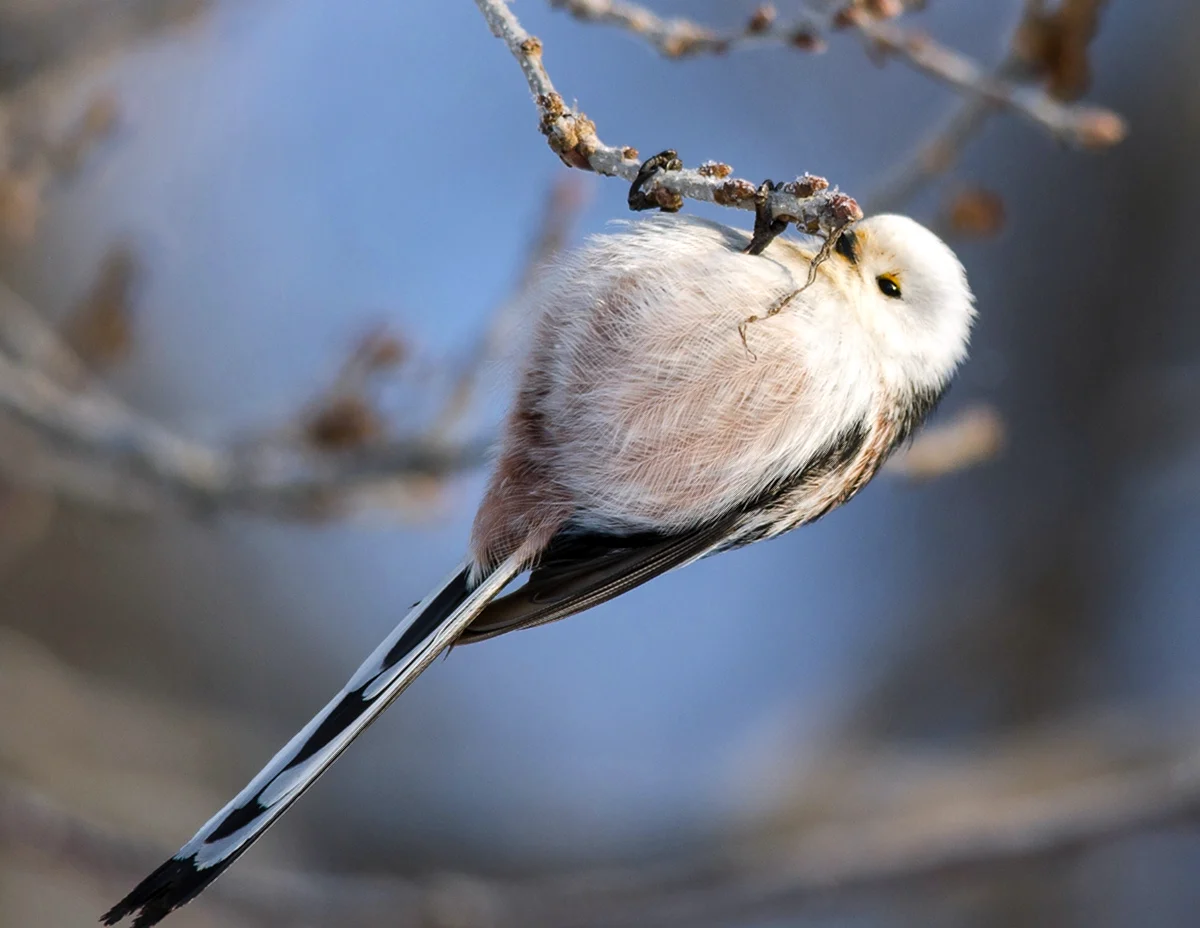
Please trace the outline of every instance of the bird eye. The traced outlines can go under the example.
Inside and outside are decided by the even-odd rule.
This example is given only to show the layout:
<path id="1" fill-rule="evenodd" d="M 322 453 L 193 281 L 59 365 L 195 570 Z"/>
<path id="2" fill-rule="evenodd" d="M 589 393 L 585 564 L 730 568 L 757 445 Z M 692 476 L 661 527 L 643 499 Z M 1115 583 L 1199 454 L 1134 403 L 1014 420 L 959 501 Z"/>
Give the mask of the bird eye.
<path id="1" fill-rule="evenodd" d="M 877 284 L 881 292 L 889 298 L 900 299 L 902 295 L 900 286 L 896 280 L 892 275 L 885 274 L 877 277 Z"/>

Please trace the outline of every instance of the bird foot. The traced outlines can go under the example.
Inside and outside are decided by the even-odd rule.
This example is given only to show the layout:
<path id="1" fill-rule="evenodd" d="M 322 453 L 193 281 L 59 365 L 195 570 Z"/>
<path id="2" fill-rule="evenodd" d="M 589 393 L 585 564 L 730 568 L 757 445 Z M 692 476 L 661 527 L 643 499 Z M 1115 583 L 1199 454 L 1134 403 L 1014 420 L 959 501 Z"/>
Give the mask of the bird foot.
<path id="1" fill-rule="evenodd" d="M 628 204 L 631 210 L 640 211 L 656 208 L 664 212 L 677 212 L 682 208 L 683 199 L 680 195 L 661 186 L 656 186 L 648 194 L 644 189 L 646 185 L 656 178 L 660 171 L 680 171 L 683 166 L 675 150 L 666 150 L 643 162 L 628 194 Z"/>
<path id="2" fill-rule="evenodd" d="M 759 255 L 769 246 L 771 242 L 787 228 L 788 220 L 772 216 L 769 203 L 769 194 L 778 187 L 771 181 L 766 179 L 758 188 L 755 200 L 755 223 L 752 239 L 743 252 L 750 255 Z"/>

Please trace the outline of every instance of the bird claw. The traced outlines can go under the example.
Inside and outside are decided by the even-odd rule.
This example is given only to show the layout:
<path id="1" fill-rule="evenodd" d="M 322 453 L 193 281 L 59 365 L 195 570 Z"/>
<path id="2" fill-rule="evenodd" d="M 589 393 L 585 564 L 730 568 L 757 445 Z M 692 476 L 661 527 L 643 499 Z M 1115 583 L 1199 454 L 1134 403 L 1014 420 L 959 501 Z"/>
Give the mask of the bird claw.
<path id="1" fill-rule="evenodd" d="M 755 221 L 752 239 L 743 252 L 749 255 L 759 255 L 769 246 L 771 242 L 787 228 L 788 220 L 772 216 L 769 204 L 769 194 L 777 188 L 771 180 L 765 180 L 758 188 L 755 199 Z"/>
<path id="2" fill-rule="evenodd" d="M 679 171 L 684 166 L 674 150 L 666 150 L 643 162 L 628 194 L 628 204 L 631 210 L 640 211 L 656 208 L 664 212 L 677 212 L 682 208 L 683 199 L 680 195 L 661 186 L 655 187 L 648 195 L 643 188 L 661 171 Z"/>

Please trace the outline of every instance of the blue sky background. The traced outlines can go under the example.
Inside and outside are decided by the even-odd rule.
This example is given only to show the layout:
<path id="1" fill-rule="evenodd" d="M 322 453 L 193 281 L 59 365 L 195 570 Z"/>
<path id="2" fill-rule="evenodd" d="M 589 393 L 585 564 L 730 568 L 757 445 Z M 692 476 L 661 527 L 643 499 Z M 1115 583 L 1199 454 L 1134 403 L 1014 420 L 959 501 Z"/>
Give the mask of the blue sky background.
<path id="1" fill-rule="evenodd" d="M 1166 141 L 1196 130 L 1200 95 L 1182 89 L 1163 119 L 1146 59 L 1176 74 L 1197 32 L 1184 3 L 1158 0 L 1156 20 L 1132 2 L 1114 2 L 1097 46 L 1097 99 L 1125 109 L 1136 135 L 1112 157 L 1066 152 L 1012 117 L 998 118 L 971 149 L 962 172 L 1005 194 L 1011 220 L 1001 240 L 961 246 L 982 311 L 972 359 L 944 408 L 986 398 L 1006 411 L 1014 439 L 1002 461 L 924 486 L 880 479 L 847 508 L 790 537 L 694 565 L 574 620 L 457 652 L 435 665 L 292 813 L 273 841 L 322 836 L 327 858 L 358 860 L 369 850 L 515 865 L 656 848 L 727 827 L 772 807 L 898 655 L 959 623 L 983 622 L 1040 563 L 1039 540 L 1078 520 L 1078 546 L 1069 553 L 1095 582 L 1084 599 L 1108 642 L 1081 672 L 1079 700 L 1148 702 L 1172 719 L 1197 695 L 1195 435 L 1164 464 L 1152 462 L 1084 506 L 1075 496 L 1113 444 L 1084 428 L 1060 391 L 1088 323 L 1086 280 L 1109 275 L 1107 294 L 1137 312 L 1141 298 L 1117 268 L 1128 244 L 1104 219 L 1124 170 L 1152 171 Z M 203 25 L 137 52 L 102 75 L 122 101 L 122 130 L 75 184 L 58 196 L 41 235 L 55 247 L 23 271 L 43 306 L 63 312 L 85 287 L 108 243 L 127 237 L 148 265 L 138 304 L 137 355 L 112 381 L 141 408 L 189 434 L 214 440 L 279 422 L 332 376 L 353 339 L 382 320 L 397 326 L 428 360 L 455 360 L 513 282 L 548 186 L 564 170 L 545 146 L 519 70 L 470 2 L 382 3 L 371 0 L 222 3 Z M 483 476 L 456 481 L 430 519 L 304 528 L 249 519 L 122 529 L 116 541 L 76 542 L 85 590 L 97 611 L 144 609 L 161 629 L 164 662 L 148 672 L 138 648 L 106 657 L 103 671 L 119 680 L 151 675 L 162 692 L 243 712 L 265 731 L 261 754 L 234 761 L 237 785 L 334 691 L 399 616 L 459 561 Z M 582 25 L 531 0 L 513 6 L 546 46 L 546 64 L 563 95 L 576 98 L 609 143 L 679 150 L 686 161 L 725 160 L 750 179 L 819 172 L 861 198 L 952 108 L 953 95 L 895 62 L 877 69 L 849 35 L 836 37 L 822 57 L 769 48 L 713 59 L 665 62 L 620 32 Z M 930 32 L 978 57 L 995 61 L 1018 4 L 942 0 L 925 19 Z M 987 692 L 941 690 L 928 732 L 952 738 L 990 718 Z M 625 216 L 623 183 L 591 177 L 582 234 Z M 754 4 L 659 4 L 713 22 L 738 23 Z M 1194 328 L 1164 337 L 1160 360 L 1194 372 Z M 1185 307 L 1192 290 L 1163 275 L 1151 299 Z M 751 217 L 689 203 L 687 209 L 746 226 Z M 1173 191 L 1184 204 L 1200 199 L 1195 180 Z M 483 409 L 493 423 L 504 406 L 500 392 Z M 934 202 L 926 197 L 913 210 L 928 220 Z M 1178 237 L 1180 266 L 1195 241 Z"/>

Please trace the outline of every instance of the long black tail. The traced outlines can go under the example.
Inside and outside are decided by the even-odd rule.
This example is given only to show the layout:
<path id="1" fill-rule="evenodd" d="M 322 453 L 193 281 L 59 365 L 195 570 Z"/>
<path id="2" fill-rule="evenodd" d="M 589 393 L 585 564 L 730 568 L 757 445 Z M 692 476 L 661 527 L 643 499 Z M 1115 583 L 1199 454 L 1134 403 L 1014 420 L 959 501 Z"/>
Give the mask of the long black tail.
<path id="1" fill-rule="evenodd" d="M 336 697 L 299 732 L 230 803 L 214 816 L 180 851 L 146 878 L 100 919 L 110 926 L 134 914 L 134 928 L 150 928 L 172 911 L 193 899 L 245 852 L 378 716 L 520 571 L 519 562 L 510 558 L 472 589 L 466 566 L 415 607 L 351 678 Z"/>

